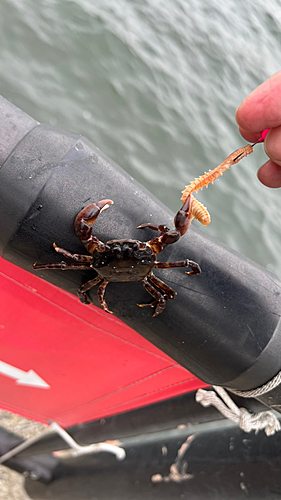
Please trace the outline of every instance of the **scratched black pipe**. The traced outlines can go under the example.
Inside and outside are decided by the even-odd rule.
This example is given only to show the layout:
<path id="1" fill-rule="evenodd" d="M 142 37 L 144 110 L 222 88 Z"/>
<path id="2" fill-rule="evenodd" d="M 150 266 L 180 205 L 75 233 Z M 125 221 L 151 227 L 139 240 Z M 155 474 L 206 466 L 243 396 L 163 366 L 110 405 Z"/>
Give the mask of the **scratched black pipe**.
<path id="1" fill-rule="evenodd" d="M 136 304 L 151 301 L 150 297 L 140 283 L 112 283 L 107 286 L 106 300 L 116 316 L 205 382 L 241 390 L 252 389 L 264 384 L 281 370 L 281 306 L 280 281 L 275 275 L 191 226 L 187 234 L 160 254 L 159 260 L 171 261 L 189 258 L 199 263 L 203 273 L 198 276 L 187 276 L 183 269 L 156 270 L 156 274 L 179 293 L 174 301 L 169 301 L 165 311 L 156 318 L 152 318 L 152 310 L 138 308 Z M 88 204 L 106 198 L 114 199 L 114 205 L 101 214 L 94 227 L 95 234 L 103 241 L 116 238 L 151 239 L 155 234 L 150 229 L 141 230 L 136 227 L 145 222 L 172 226 L 174 214 L 156 198 L 85 138 L 37 122 L 1 97 L 0 104 L 0 132 L 1 136 L 0 169 L 0 250 L 3 258 L 30 272 L 34 262 L 47 263 L 61 260 L 52 247 L 53 242 L 73 252 L 86 253 L 73 230 L 75 215 Z M 81 283 L 95 276 L 95 272 L 57 271 L 36 271 L 36 275 L 74 294 Z M 281 412 L 281 386 L 259 399 Z M 90 293 L 94 304 L 99 306 L 95 288 Z"/>

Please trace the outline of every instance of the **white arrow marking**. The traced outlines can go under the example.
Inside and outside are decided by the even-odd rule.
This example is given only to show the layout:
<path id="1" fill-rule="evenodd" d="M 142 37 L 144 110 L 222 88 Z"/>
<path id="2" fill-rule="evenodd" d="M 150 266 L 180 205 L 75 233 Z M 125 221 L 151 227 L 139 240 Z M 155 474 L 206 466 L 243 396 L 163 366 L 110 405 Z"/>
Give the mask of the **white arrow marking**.
<path id="1" fill-rule="evenodd" d="M 26 372 L 2 361 L 0 361 L 0 373 L 14 379 L 18 385 L 23 385 L 43 388 L 47 389 L 50 388 L 50 385 L 46 383 L 43 379 L 32 370 Z"/>

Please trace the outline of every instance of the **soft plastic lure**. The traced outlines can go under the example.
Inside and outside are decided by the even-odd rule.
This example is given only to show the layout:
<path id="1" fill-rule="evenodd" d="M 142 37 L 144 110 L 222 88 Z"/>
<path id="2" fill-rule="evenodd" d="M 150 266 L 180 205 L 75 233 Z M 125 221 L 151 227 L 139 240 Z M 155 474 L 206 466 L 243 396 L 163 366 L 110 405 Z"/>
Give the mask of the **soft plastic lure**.
<path id="1" fill-rule="evenodd" d="M 208 186 L 211 182 L 213 184 L 218 177 L 223 175 L 224 171 L 228 169 L 233 165 L 239 162 L 239 161 L 253 152 L 253 147 L 255 144 L 263 142 L 270 129 L 265 129 L 261 134 L 260 139 L 252 145 L 249 144 L 243 147 L 238 149 L 232 153 L 219 165 L 212 170 L 210 170 L 190 183 L 183 191 L 181 199 L 184 206 L 189 196 L 191 203 L 191 217 L 194 218 L 204 225 L 208 225 L 211 220 L 210 215 L 206 207 L 193 197 L 193 193 Z"/>

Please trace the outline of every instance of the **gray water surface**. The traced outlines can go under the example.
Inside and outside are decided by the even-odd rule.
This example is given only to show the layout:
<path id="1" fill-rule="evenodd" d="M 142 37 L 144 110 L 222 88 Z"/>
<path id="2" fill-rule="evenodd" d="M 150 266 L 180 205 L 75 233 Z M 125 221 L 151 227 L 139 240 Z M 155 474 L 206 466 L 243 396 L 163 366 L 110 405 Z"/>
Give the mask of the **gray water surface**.
<path id="1" fill-rule="evenodd" d="M 227 0 L 92 0 L 0 0 L 0 93 L 39 121 L 84 135 L 176 212 L 180 206 L 181 191 L 189 181 L 222 162 L 232 151 L 245 144 L 239 133 L 234 117 L 235 109 L 250 91 L 281 68 L 280 34 L 281 20 L 281 7 L 278 0 L 256 1 Z M 211 225 L 201 229 L 281 276 L 281 228 L 280 224 L 281 190 L 271 190 L 260 184 L 256 177 L 256 169 L 267 159 L 260 144 L 253 154 L 231 169 L 210 188 L 199 193 L 198 197 L 209 209 L 212 219 Z"/>

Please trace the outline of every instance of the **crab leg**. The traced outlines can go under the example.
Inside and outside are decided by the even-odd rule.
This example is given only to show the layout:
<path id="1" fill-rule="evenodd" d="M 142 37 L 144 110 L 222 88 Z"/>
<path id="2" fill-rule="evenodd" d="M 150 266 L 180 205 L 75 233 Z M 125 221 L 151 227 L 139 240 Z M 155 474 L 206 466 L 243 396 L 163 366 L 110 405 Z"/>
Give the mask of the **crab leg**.
<path id="1" fill-rule="evenodd" d="M 168 300 L 172 300 L 176 297 L 177 293 L 169 286 L 161 280 L 158 278 L 152 273 L 149 276 L 149 278 L 155 286 L 156 285 L 165 295 L 165 299 Z"/>
<path id="2" fill-rule="evenodd" d="M 108 283 L 108 281 L 104 281 L 99 287 L 98 292 L 98 298 L 101 305 L 103 309 L 107 312 L 111 314 L 113 314 L 113 312 L 108 309 L 108 306 L 105 300 L 104 299 L 105 290 Z"/>
<path id="3" fill-rule="evenodd" d="M 196 263 L 195 262 L 188 259 L 182 261 L 166 262 L 156 262 L 155 265 L 156 268 L 160 268 L 165 269 L 169 268 L 182 267 L 189 267 L 193 270 L 189 272 L 186 272 L 186 274 L 200 274 L 201 272 L 200 266 Z"/>
<path id="4" fill-rule="evenodd" d="M 166 306 L 167 299 L 158 291 L 150 284 L 147 277 L 145 277 L 142 281 L 143 285 L 149 294 L 156 299 L 156 300 L 149 304 L 136 304 L 140 307 L 145 308 L 150 308 L 156 306 L 155 309 L 153 316 L 154 317 L 162 313 Z M 150 277 L 151 280 L 151 274 L 149 277 Z"/>
<path id="5" fill-rule="evenodd" d="M 151 230 L 160 231 L 161 233 L 165 233 L 170 230 L 169 229 L 166 225 L 162 225 L 156 226 L 150 223 L 147 223 L 137 226 L 137 228 L 150 228 Z"/>
<path id="6" fill-rule="evenodd" d="M 90 255 L 73 254 L 70 252 L 64 249 L 57 246 L 56 243 L 53 243 L 53 246 L 57 253 L 58 253 L 68 258 L 78 262 L 90 262 L 92 258 Z"/>
<path id="7" fill-rule="evenodd" d="M 89 265 L 77 262 L 73 262 L 69 263 L 70 262 L 61 261 L 60 263 L 40 264 L 36 263 L 32 265 L 32 268 L 36 270 L 52 269 L 67 270 L 89 270 Z"/>
<path id="8" fill-rule="evenodd" d="M 91 289 L 91 288 L 95 286 L 102 281 L 102 277 L 101 279 L 98 275 L 97 277 L 91 280 L 90 280 L 84 284 L 78 289 L 77 294 L 81 302 L 86 304 L 90 304 L 92 303 L 88 300 L 87 293 L 85 293 Z"/>

